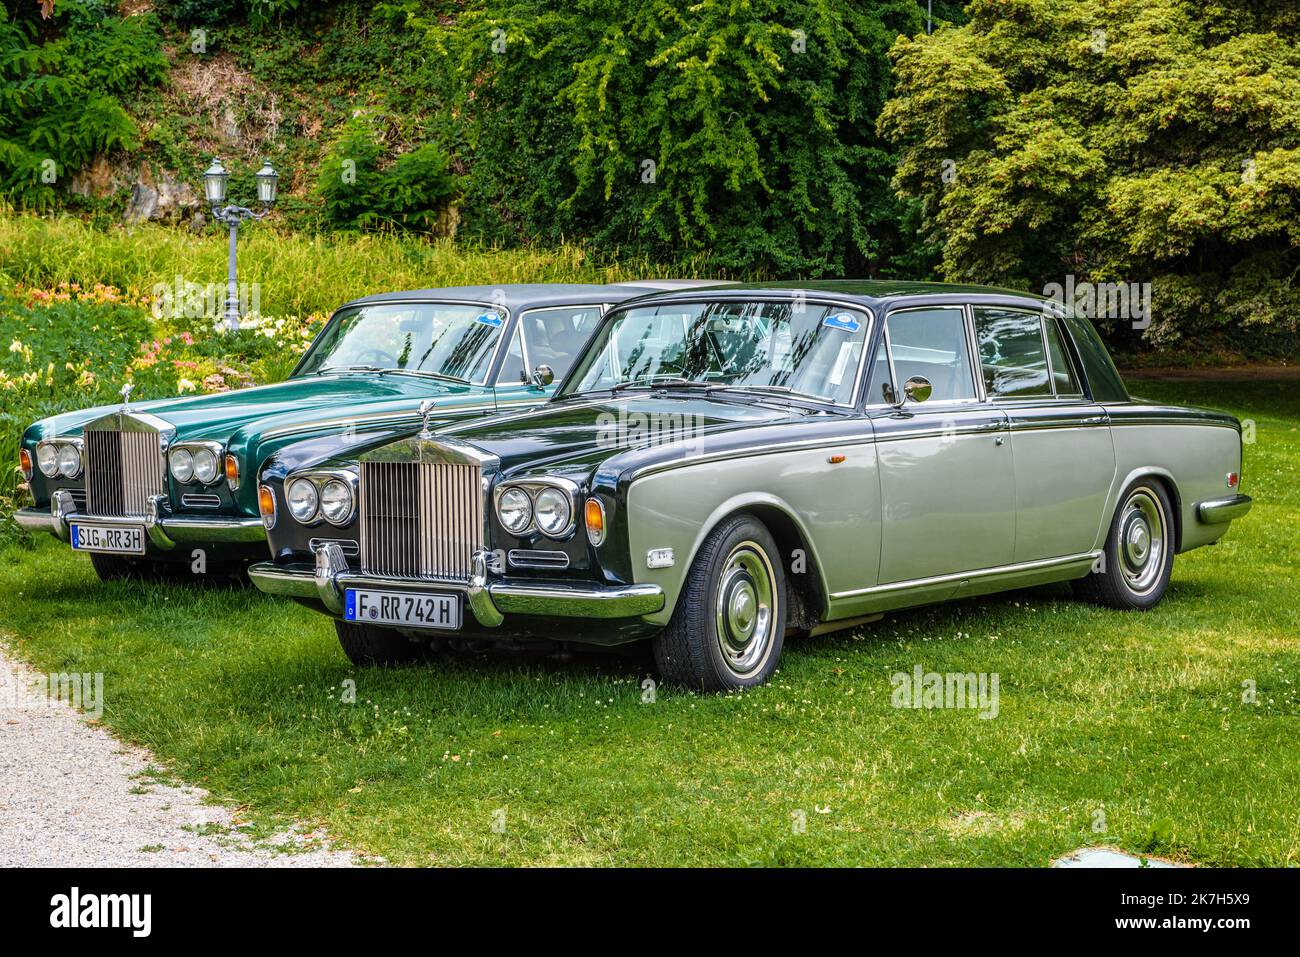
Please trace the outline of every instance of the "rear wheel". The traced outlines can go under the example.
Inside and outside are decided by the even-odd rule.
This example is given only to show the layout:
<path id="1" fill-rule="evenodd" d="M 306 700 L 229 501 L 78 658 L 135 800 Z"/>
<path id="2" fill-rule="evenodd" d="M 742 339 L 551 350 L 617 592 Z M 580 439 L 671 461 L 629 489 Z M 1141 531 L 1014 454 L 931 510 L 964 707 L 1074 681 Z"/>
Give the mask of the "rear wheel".
<path id="1" fill-rule="evenodd" d="M 425 646 L 394 630 L 335 619 L 335 628 L 344 653 L 353 664 L 360 666 L 394 666 L 407 664 L 420 660 L 425 654 Z"/>
<path id="2" fill-rule="evenodd" d="M 774 539 L 755 517 L 743 513 L 724 521 L 707 537 L 691 567 L 670 622 L 653 641 L 653 650 L 661 676 L 667 681 L 705 691 L 735 690 L 764 684 L 776 669 L 783 644 L 786 615 L 784 571 Z"/>
<path id="3" fill-rule="evenodd" d="M 1128 610 L 1144 610 L 1154 607 L 1166 592 L 1172 571 L 1174 546 L 1173 512 L 1169 498 L 1161 483 L 1149 478 L 1136 480 L 1122 495 L 1111 525 L 1100 566 L 1087 577 L 1074 583 L 1075 592 L 1081 597 L 1111 607 Z"/>

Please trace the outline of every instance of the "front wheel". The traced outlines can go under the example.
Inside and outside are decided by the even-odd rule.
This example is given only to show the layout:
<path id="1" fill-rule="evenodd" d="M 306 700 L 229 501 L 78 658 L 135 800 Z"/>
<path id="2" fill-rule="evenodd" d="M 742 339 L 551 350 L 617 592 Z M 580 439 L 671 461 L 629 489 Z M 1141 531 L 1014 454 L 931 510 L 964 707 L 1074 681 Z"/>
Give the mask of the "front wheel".
<path id="1" fill-rule="evenodd" d="M 421 643 L 413 641 L 396 631 L 371 625 L 355 623 L 336 619 L 335 624 L 337 635 L 344 653 L 353 664 L 359 666 L 394 666 L 408 664 L 419 660 L 424 656 L 425 648 Z"/>
<path id="2" fill-rule="evenodd" d="M 670 622 L 653 641 L 653 651 L 661 676 L 669 682 L 710 692 L 744 689 L 765 683 L 775 670 L 782 650 L 786 618 L 784 570 L 777 547 L 768 530 L 753 516 L 742 514 L 724 521 L 708 536 L 691 566 Z"/>
<path id="3" fill-rule="evenodd" d="M 1101 562 L 1088 577 L 1074 583 L 1075 593 L 1088 600 L 1123 610 L 1146 610 L 1155 606 L 1166 593 L 1172 571 L 1174 547 L 1173 511 L 1168 495 L 1160 483 L 1150 479 L 1138 479 L 1126 490 L 1114 515 Z"/>

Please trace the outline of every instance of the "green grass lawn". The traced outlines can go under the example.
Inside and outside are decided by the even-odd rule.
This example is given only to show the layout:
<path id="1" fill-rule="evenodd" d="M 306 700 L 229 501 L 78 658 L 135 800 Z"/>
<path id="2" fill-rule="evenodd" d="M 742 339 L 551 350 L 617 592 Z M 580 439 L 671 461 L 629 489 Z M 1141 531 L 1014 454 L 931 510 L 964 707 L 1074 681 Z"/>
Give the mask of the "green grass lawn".
<path id="1" fill-rule="evenodd" d="M 770 686 L 739 696 L 706 697 L 660 688 L 655 703 L 642 703 L 646 657 L 581 656 L 564 663 L 541 657 L 463 655 L 426 667 L 398 671 L 354 670 L 341 655 L 328 619 L 256 592 L 97 582 L 87 561 L 48 541 L 4 551 L 0 577 L 5 599 L 0 628 L 18 653 L 42 671 L 105 672 L 105 723 L 122 737 L 149 746 L 178 777 L 200 784 L 269 827 L 290 817 L 321 824 L 346 845 L 400 864 L 848 865 L 1041 865 L 1079 845 L 1108 845 L 1207 865 L 1300 865 L 1300 487 L 1300 382 L 1133 383 L 1140 395 L 1225 408 L 1255 422 L 1256 441 L 1247 451 L 1245 488 L 1257 505 L 1220 545 L 1178 557 L 1171 593 L 1153 613 L 1126 614 L 1075 603 L 1061 586 L 897 614 L 854 632 L 788 644 L 781 671 Z M 982 721 L 976 711 L 893 709 L 889 675 L 919 665 L 929 672 L 996 672 L 1001 682 L 1000 714 Z M 348 680 L 356 682 L 356 704 L 340 701 Z M 1256 684 L 1256 704 L 1242 702 L 1246 681 Z"/>

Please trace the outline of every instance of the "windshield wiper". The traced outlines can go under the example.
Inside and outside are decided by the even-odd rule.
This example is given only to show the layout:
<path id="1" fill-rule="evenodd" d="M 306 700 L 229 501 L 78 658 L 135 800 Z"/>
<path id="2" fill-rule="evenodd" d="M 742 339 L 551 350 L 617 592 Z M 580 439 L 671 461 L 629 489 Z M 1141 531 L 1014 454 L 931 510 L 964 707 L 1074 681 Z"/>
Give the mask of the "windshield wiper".
<path id="1" fill-rule="evenodd" d="M 456 376 L 444 373 L 425 370 L 397 369 L 393 369 L 389 371 L 395 374 L 401 374 L 425 377 L 465 384 L 469 384 L 469 379 L 464 377 Z"/>
<path id="2" fill-rule="evenodd" d="M 633 380 L 617 384 L 609 388 L 609 392 L 617 392 L 636 388 L 640 389 L 675 388 L 700 388 L 707 389 L 712 388 L 712 384 L 680 377 L 666 377 L 661 379 Z"/>
<path id="3" fill-rule="evenodd" d="M 313 374 L 320 375 L 331 373 L 348 372 L 376 372 L 381 374 L 387 371 L 393 371 L 370 365 L 353 365 L 355 366 L 322 367 Z"/>

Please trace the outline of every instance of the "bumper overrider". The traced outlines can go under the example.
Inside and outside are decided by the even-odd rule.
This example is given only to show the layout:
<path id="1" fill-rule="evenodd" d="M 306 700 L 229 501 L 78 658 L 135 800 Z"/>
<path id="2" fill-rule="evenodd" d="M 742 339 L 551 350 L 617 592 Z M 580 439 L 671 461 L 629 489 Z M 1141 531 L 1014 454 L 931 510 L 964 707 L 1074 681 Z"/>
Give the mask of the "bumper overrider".
<path id="1" fill-rule="evenodd" d="M 168 551 L 183 543 L 256 543 L 265 541 L 266 529 L 259 518 L 220 516 L 178 516 L 164 512 L 165 496 L 152 496 L 149 500 L 147 513 L 143 516 L 96 516 L 77 512 L 72 496 L 66 489 L 54 492 L 49 510 L 29 507 L 18 510 L 13 517 L 19 526 L 31 532 L 48 532 L 63 541 L 70 541 L 70 524 L 81 521 L 101 526 L 144 527 L 149 543 L 158 550 Z"/>
<path id="2" fill-rule="evenodd" d="M 500 626 L 507 615 L 596 619 L 631 619 L 661 611 L 666 599 L 661 587 L 649 583 L 618 586 L 578 585 L 574 583 L 489 581 L 487 551 L 474 553 L 468 582 L 417 580 L 364 574 L 351 570 L 339 545 L 330 542 L 315 548 L 316 564 L 280 565 L 262 562 L 249 568 L 249 576 L 257 587 L 266 593 L 317 600 L 336 616 L 343 615 L 348 588 L 385 589 L 416 594 L 439 594 L 460 593 L 477 623 L 486 629 Z"/>

